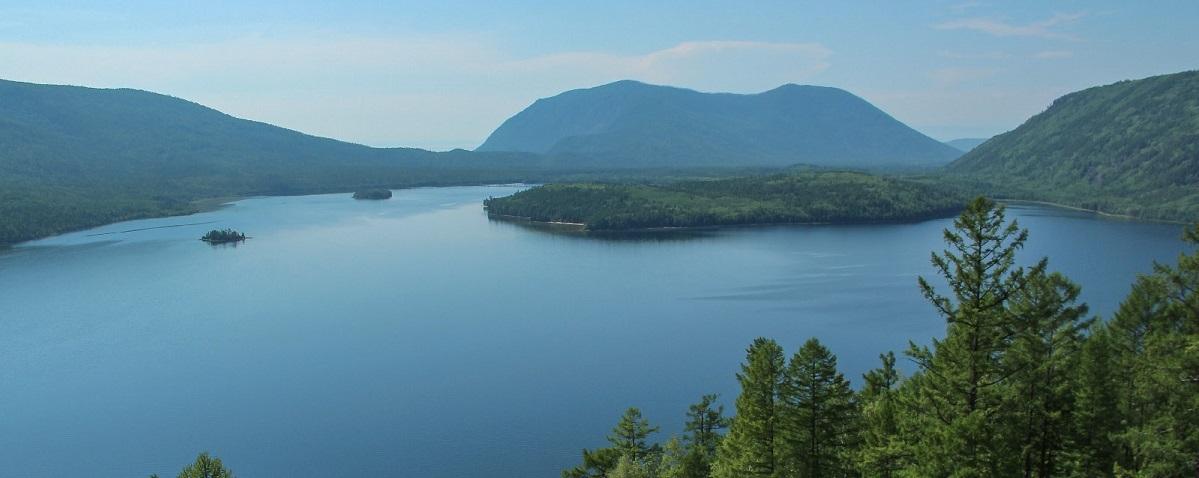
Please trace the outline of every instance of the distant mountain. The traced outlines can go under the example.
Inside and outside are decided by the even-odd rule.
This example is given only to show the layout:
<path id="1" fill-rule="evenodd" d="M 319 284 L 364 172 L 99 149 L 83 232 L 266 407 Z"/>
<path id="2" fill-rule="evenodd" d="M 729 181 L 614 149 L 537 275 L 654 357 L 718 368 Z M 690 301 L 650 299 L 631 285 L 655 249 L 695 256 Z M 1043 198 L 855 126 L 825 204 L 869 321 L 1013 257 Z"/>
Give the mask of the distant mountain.
<path id="1" fill-rule="evenodd" d="M 872 168 L 923 167 L 942 165 L 958 157 L 961 152 L 913 130 L 862 99 L 840 89 L 789 84 L 760 94 L 703 93 L 686 89 L 651 85 L 627 80 L 587 89 L 573 90 L 538 101 L 503 123 L 476 151 L 510 151 L 546 154 L 565 157 L 598 158 L 613 166 L 780 166 L 801 163 L 825 166 Z"/>
<path id="2" fill-rule="evenodd" d="M 987 141 L 989 138 L 961 138 L 948 141 L 944 143 L 963 152 L 968 152 Z"/>
<path id="3" fill-rule="evenodd" d="M 475 153 L 464 151 L 436 153 L 415 149 L 379 149 L 312 136 L 258 122 L 244 120 L 177 98 L 131 89 L 100 89 L 0 81 L 0 244 L 121 220 L 195 211 L 191 201 L 202 198 L 259 194 L 290 194 L 354 190 L 361 187 L 522 180 L 520 168 L 535 162 L 529 155 Z"/>
<path id="4" fill-rule="evenodd" d="M 999 135 L 953 162 L 948 171 L 990 184 L 996 193 L 1046 200 L 1110 212 L 1149 218 L 1199 220 L 1199 71 L 1189 71 L 1096 87 L 1069 94 L 1058 99 L 1045 111 L 1033 117 L 1013 131 Z"/>

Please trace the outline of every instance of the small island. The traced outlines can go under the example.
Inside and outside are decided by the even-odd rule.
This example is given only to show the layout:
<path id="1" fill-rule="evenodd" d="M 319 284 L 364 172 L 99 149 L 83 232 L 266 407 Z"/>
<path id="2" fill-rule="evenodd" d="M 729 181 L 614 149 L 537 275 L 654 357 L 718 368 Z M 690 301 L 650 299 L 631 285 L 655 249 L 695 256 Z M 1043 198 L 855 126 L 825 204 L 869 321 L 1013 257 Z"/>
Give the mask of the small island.
<path id="1" fill-rule="evenodd" d="M 216 229 L 210 231 L 200 238 L 201 240 L 210 244 L 220 244 L 241 242 L 246 240 L 246 236 L 244 234 L 232 229 L 226 228 L 227 229 L 215 230 Z"/>
<path id="2" fill-rule="evenodd" d="M 384 200 L 392 198 L 392 191 L 384 188 L 371 188 L 373 189 L 368 189 L 357 191 L 353 194 L 353 199 L 362 200 Z"/>
<path id="3" fill-rule="evenodd" d="M 484 204 L 489 216 L 547 223 L 579 224 L 589 231 L 617 231 L 775 224 L 828 224 L 905 222 L 952 216 L 961 211 L 967 199 L 956 191 L 933 184 L 847 171 L 802 171 L 794 173 L 712 180 L 687 181 L 664 184 L 554 184 L 535 187 L 507 197 L 487 199 Z"/>

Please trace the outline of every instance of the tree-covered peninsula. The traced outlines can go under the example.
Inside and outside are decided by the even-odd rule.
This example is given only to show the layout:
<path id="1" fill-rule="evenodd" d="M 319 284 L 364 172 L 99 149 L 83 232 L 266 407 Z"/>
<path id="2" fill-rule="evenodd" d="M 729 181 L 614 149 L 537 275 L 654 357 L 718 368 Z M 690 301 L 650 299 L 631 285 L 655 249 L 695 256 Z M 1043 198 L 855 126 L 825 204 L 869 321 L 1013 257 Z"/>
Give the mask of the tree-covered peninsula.
<path id="1" fill-rule="evenodd" d="M 958 192 L 933 185 L 855 172 L 831 171 L 805 171 L 795 173 L 705 181 L 691 181 L 660 185 L 609 184 L 586 183 L 539 186 L 507 197 L 486 199 L 485 205 L 490 215 L 522 218 L 542 222 L 563 222 L 584 224 L 590 230 L 625 230 L 655 228 L 767 224 L 897 222 L 950 216 L 961 210 L 966 200 Z"/>

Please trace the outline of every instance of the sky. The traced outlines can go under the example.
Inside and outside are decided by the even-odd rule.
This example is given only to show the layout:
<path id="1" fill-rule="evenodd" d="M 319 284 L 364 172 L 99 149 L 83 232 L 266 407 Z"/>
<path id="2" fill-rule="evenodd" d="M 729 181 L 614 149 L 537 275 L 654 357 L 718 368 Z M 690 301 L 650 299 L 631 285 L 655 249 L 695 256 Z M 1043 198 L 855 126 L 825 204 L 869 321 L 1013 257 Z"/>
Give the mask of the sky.
<path id="1" fill-rule="evenodd" d="M 339 1 L 68 2 L 0 0 L 0 79 L 111 88 L 136 88 L 185 98 L 239 117 L 271 123 L 311 134 L 382 147 L 403 146 L 440 150 L 477 147 L 500 123 L 541 97 L 627 78 L 706 91 L 757 93 L 788 83 L 834 86 L 859 95 L 903 122 L 935 138 L 987 137 L 1012 129 L 1065 93 L 1117 81 L 1199 68 L 1199 0 L 1130 2 L 1118 0 L 808 2 L 804 1 L 503 1 Z"/>

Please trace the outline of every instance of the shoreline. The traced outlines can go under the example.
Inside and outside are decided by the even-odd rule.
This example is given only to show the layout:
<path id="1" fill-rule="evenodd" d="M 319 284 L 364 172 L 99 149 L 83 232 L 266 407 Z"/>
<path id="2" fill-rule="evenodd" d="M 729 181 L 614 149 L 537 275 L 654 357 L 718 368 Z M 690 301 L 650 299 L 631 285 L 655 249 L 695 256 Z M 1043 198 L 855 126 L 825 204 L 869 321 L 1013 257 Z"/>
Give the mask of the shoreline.
<path id="1" fill-rule="evenodd" d="M 503 221 L 519 222 L 543 227 L 558 226 L 567 226 L 580 232 L 599 234 L 643 233 L 668 232 L 709 231 L 738 228 L 757 228 L 785 226 L 838 226 L 904 224 L 911 224 L 952 217 L 952 215 L 929 217 L 907 220 L 888 220 L 866 221 L 836 222 L 782 222 L 721 224 L 694 226 L 665 226 L 622 229 L 604 229 L 596 230 L 588 229 L 586 223 L 582 223 L 558 221 L 539 221 L 523 216 L 514 216 L 487 212 L 488 217 Z"/>
<path id="2" fill-rule="evenodd" d="M 215 211 L 241 200 L 265 197 L 292 197 L 316 195 L 352 193 L 352 191 L 327 191 L 293 194 L 262 194 L 230 195 L 196 199 L 188 202 L 195 209 L 175 214 L 133 216 L 117 221 L 92 225 L 70 229 L 13 243 L 0 243 L 0 251 L 10 250 L 21 245 L 48 238 L 84 231 L 122 222 L 173 217 L 185 217 L 200 213 Z M 562 221 L 535 221 L 527 217 L 504 215 L 487 212 L 489 217 L 513 219 L 535 224 L 575 227 L 587 232 L 609 233 L 702 230 L 736 227 L 755 227 L 788 225 L 875 224 L 920 222 L 937 218 L 929 218 L 911 221 L 870 221 L 839 223 L 818 222 L 806 223 L 763 223 L 696 226 L 673 226 L 631 229 L 591 231 L 586 228 L 586 224 Z M 1190 221 L 1146 218 L 1124 214 L 1113 213 L 1055 202 L 1040 200 L 994 197 L 994 200 L 1005 203 L 1022 203 L 1039 205 L 1095 214 L 1104 218 L 1151 223 L 1189 225 Z M 488 184 L 430 185 L 388 188 L 394 190 L 449 187 L 483 187 L 532 186 L 528 183 L 492 183 Z"/>
<path id="3" fill-rule="evenodd" d="M 996 202 L 1009 203 L 1022 203 L 1040 205 L 1081 212 L 1091 213 L 1106 218 L 1131 221 L 1153 223 L 1187 225 L 1192 223 L 1187 221 L 1163 219 L 1157 219 L 1145 218 L 1126 214 L 1112 213 L 1096 209 L 1092 209 L 1049 201 L 1021 199 L 1001 198 L 993 198 Z"/>

